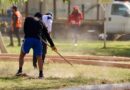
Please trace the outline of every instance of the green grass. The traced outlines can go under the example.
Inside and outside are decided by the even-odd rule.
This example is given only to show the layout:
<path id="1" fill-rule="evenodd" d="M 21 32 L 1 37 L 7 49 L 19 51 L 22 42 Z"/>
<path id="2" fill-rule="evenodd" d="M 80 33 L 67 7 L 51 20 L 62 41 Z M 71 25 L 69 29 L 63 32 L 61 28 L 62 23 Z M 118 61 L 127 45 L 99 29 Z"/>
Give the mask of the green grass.
<path id="1" fill-rule="evenodd" d="M 103 48 L 103 41 L 80 41 L 79 40 L 78 45 L 76 48 L 74 45 L 71 41 L 55 40 L 54 39 L 57 48 L 60 53 L 64 55 L 98 55 L 113 56 L 125 56 L 129 57 L 130 55 L 130 42 L 128 41 L 108 41 L 107 44 L 107 49 L 103 49 L 102 46 Z M 15 47 L 8 47 L 7 48 L 8 52 L 11 53 L 19 53 L 20 51 L 20 47 L 17 46 L 17 41 L 15 38 Z M 48 55 L 56 55 L 49 47 L 48 49 Z M 6 46 L 7 46 L 8 42 L 9 44 L 9 39 L 6 37 L 4 37 L 4 42 Z"/>
<path id="2" fill-rule="evenodd" d="M 119 83 L 130 82 L 130 71 L 129 69 L 113 68 L 109 67 L 105 67 L 86 65 L 79 65 L 75 64 L 73 69 L 71 66 L 70 66 L 66 64 L 59 64 L 55 63 L 55 64 L 46 63 L 44 67 L 44 71 L 45 79 L 41 80 L 37 79 L 29 79 L 25 77 L 15 77 L 14 74 L 15 74 L 17 70 L 18 64 L 17 62 L 0 62 L 0 89 L 7 89 L 11 90 L 20 89 L 27 89 L 31 90 L 42 89 L 42 90 L 55 89 L 67 87 L 83 85 L 97 84 L 114 83 Z M 34 73 L 36 77 L 38 73 L 39 72 L 34 71 L 32 66 L 31 63 L 32 62 L 25 62 L 24 68 L 24 72 L 28 73 L 30 75 L 34 76 Z"/>
<path id="3" fill-rule="evenodd" d="M 34 90 L 39 89 L 46 90 L 51 89 L 55 89 L 67 87 L 83 85 L 96 84 L 115 83 L 123 83 L 130 82 L 130 71 L 129 69 L 125 69 L 108 67 L 104 67 L 87 65 L 76 65 L 75 63 L 74 68 L 73 68 L 67 64 L 59 64 L 55 63 L 55 64 L 46 63 L 44 69 L 45 79 L 41 80 L 35 79 L 30 79 L 23 77 L 19 78 L 14 76 L 15 72 L 16 73 L 18 65 L 18 62 L 0 62 L 0 89 L 13 89 L 11 90 L 18 89 L 27 89 Z M 130 50 L 130 42 L 128 41 L 108 41 L 107 44 L 107 49 L 103 49 L 103 42 L 101 41 L 82 41 L 78 42 L 78 46 L 76 47 L 69 41 L 64 41 L 54 40 L 58 49 L 59 52 L 63 55 L 93 55 L 120 56 L 129 56 Z M 28 73 L 30 75 L 34 75 L 35 72 L 36 73 L 33 69 L 32 64 L 31 62 L 25 62 L 24 68 L 24 72 Z M 7 47 L 8 52 L 11 53 L 19 53 L 20 51 L 20 47 L 17 46 L 17 41 L 15 38 L 15 47 Z M 9 41 L 10 40 L 6 37 L 3 38 L 3 39 L 6 46 L 8 45 Z M 48 55 L 56 55 L 55 53 L 50 50 L 52 49 L 48 49 Z M 39 76 L 37 75 L 35 75 L 35 76 Z"/>

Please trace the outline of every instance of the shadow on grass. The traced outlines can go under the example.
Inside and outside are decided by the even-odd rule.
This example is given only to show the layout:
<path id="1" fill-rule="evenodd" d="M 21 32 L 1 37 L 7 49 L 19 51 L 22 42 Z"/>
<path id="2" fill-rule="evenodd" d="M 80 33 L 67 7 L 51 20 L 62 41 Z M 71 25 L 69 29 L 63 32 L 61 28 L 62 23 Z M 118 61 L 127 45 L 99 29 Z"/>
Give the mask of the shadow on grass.
<path id="1" fill-rule="evenodd" d="M 117 56 L 130 57 L 130 48 L 126 48 L 116 47 L 106 47 L 108 48 L 103 49 L 105 48 L 101 48 L 89 49 L 83 49 L 85 50 L 81 53 L 86 54 L 87 54 L 87 53 L 91 55 L 95 55 L 108 56 Z"/>
<path id="2" fill-rule="evenodd" d="M 4 76 L 0 77 L 0 80 L 6 80 L 10 81 L 10 80 L 14 81 L 15 80 L 19 80 L 20 78 L 15 76 L 3 77 Z"/>
<path id="3" fill-rule="evenodd" d="M 107 48 L 102 50 L 106 51 L 112 55 L 117 56 L 119 56 L 130 57 L 130 48 L 126 48 L 116 47 L 107 47 Z"/>
<path id="4" fill-rule="evenodd" d="M 65 78 L 49 77 L 42 80 L 36 79 L 27 79 L 26 77 L 26 79 L 22 77 L 23 78 L 16 77 L 12 76 L 14 77 L 0 77 L 0 82 L 3 81 L 6 83 L 7 81 L 7 83 L 9 82 L 13 83 L 11 82 L 15 82 L 15 86 L 10 85 L 9 87 L 8 85 L 6 89 L 11 90 L 42 90 L 57 89 L 66 87 L 77 86 L 83 85 L 98 84 L 107 84 L 105 83 L 109 84 L 107 83 L 111 84 L 109 83 L 115 83 L 114 81 L 110 81 L 105 79 L 91 78 L 84 78 L 79 76 L 72 78 Z M 119 82 L 123 82 L 121 79 Z M 128 81 L 130 81 L 129 79 Z M 0 88 L 1 90 L 1 86 Z"/>

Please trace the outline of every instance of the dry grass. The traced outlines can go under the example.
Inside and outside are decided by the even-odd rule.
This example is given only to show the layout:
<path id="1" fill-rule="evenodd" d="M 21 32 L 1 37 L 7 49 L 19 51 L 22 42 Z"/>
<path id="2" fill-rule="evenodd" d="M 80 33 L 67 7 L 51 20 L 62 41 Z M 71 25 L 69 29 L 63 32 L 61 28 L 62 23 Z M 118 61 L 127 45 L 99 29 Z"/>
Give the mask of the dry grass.
<path id="1" fill-rule="evenodd" d="M 74 65 L 74 68 L 66 64 L 59 64 L 55 63 L 55 64 L 46 63 L 44 67 L 44 71 L 45 79 L 41 80 L 37 79 L 29 79 L 25 77 L 15 77 L 14 74 L 15 74 L 17 70 L 18 64 L 17 62 L 0 62 L 0 89 L 21 89 L 41 89 L 41 88 L 45 90 L 52 89 L 56 89 L 71 86 L 75 86 L 93 84 L 97 84 L 112 83 L 116 83 L 129 82 L 130 80 L 130 70 L 128 69 L 114 68 L 106 67 L 92 66 L 78 65 Z M 24 72 L 25 72 L 30 75 L 38 77 L 38 72 L 33 69 L 31 62 L 25 62 L 24 68 Z"/>

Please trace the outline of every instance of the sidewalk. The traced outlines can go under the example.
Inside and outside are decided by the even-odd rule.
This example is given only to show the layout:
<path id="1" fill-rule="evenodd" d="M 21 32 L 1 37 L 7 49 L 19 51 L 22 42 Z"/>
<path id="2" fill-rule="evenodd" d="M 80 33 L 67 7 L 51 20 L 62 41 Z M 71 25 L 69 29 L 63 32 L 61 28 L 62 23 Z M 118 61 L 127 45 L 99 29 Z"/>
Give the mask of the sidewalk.
<path id="1" fill-rule="evenodd" d="M 130 83 L 125 83 L 127 84 L 112 84 L 98 85 L 92 85 L 84 86 L 74 87 L 68 88 L 58 89 L 61 90 L 130 90 Z"/>

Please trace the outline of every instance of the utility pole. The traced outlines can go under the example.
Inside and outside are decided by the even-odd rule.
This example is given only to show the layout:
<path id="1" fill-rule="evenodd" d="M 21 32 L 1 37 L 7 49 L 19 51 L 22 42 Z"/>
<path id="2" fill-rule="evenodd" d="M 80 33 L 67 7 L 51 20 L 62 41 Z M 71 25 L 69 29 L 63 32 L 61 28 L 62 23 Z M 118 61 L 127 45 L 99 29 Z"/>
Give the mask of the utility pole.
<path id="1" fill-rule="evenodd" d="M 71 9 L 71 0 L 69 0 L 68 3 L 68 17 L 70 15 Z"/>
<path id="2" fill-rule="evenodd" d="M 46 0 L 44 0 L 43 3 L 43 13 L 46 13 Z"/>
<path id="3" fill-rule="evenodd" d="M 57 7 L 56 0 L 53 0 L 53 7 L 54 19 L 56 19 L 57 14 L 56 11 L 57 13 L 56 5 Z"/>
<path id="4" fill-rule="evenodd" d="M 83 19 L 85 19 L 85 7 L 83 3 L 81 6 L 83 15 Z"/>
<path id="5" fill-rule="evenodd" d="M 29 4 L 28 6 L 29 2 L 28 0 L 26 1 L 25 2 L 25 17 L 29 16 L 28 15 L 28 8 Z"/>
<path id="6" fill-rule="evenodd" d="M 106 40 L 107 36 L 106 25 L 105 22 L 109 19 L 106 19 L 106 15 L 109 15 L 107 13 L 109 12 L 107 11 L 106 11 L 108 6 L 110 5 L 108 4 L 112 4 L 113 0 L 98 0 L 98 4 L 99 3 L 103 10 L 105 15 L 104 18 L 103 29 L 104 27 L 104 44 L 103 48 L 106 49 L 106 45 L 107 39 Z"/>
<path id="7" fill-rule="evenodd" d="M 41 14 L 42 12 L 43 0 L 40 0 L 39 3 L 39 10 Z"/>
<path id="8" fill-rule="evenodd" d="M 97 20 L 99 20 L 99 15 L 100 10 L 100 6 L 99 2 L 98 4 L 99 0 L 97 0 L 97 5 L 98 3 L 97 8 Z"/>

